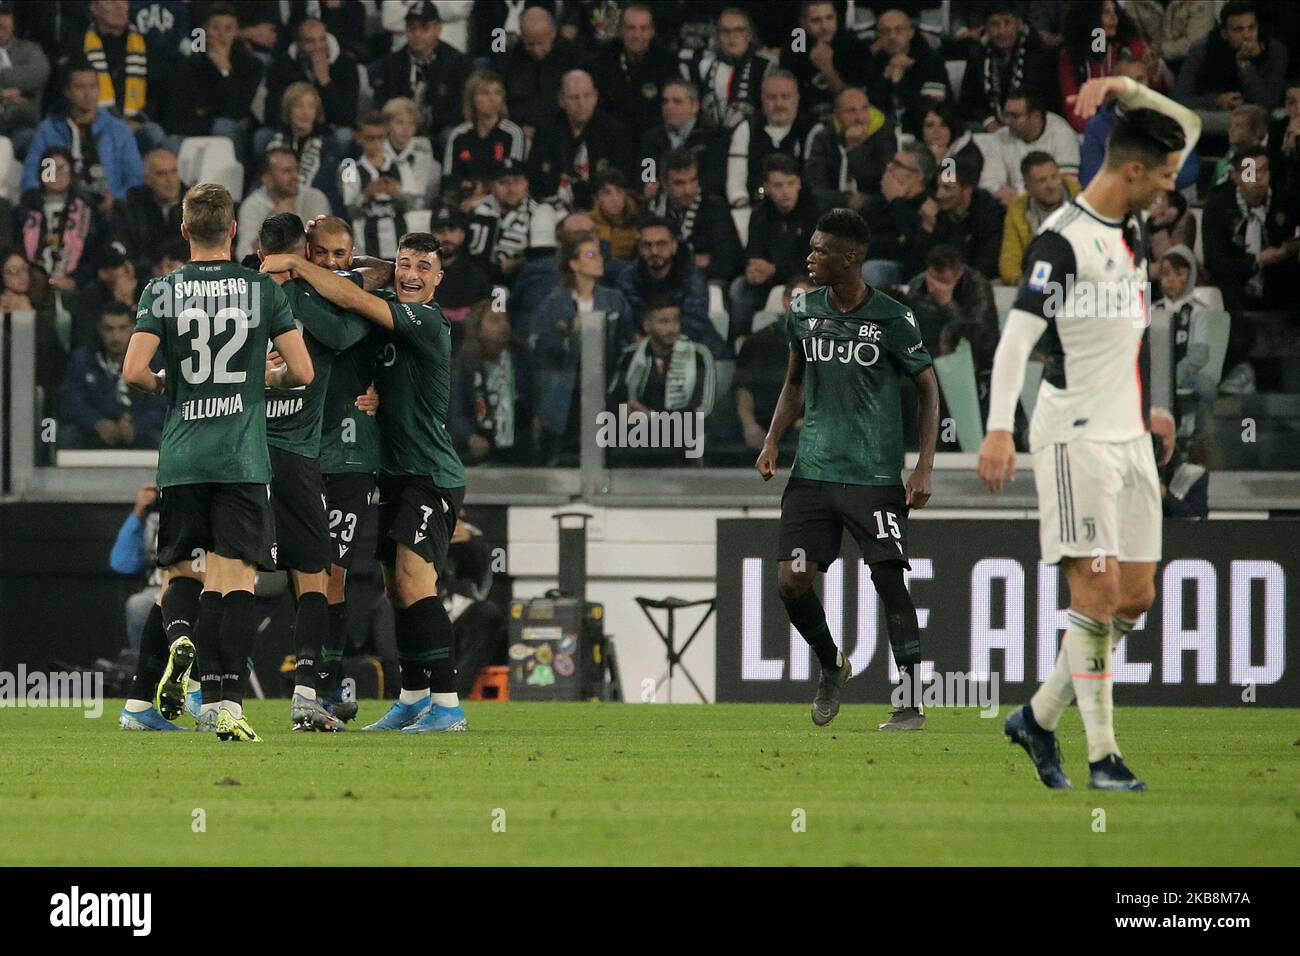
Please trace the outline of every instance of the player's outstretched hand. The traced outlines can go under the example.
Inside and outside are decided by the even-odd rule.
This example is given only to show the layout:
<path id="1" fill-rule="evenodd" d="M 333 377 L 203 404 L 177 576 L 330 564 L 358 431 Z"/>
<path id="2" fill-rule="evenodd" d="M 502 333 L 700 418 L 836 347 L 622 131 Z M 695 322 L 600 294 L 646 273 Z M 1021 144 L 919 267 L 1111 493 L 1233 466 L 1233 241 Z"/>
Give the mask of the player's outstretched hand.
<path id="1" fill-rule="evenodd" d="M 977 469 L 979 477 L 992 492 L 1001 491 L 1004 479 L 1014 482 L 1015 472 L 1015 451 L 1013 437 L 1009 431 L 994 430 L 987 433 L 980 447 Z"/>
<path id="2" fill-rule="evenodd" d="M 1088 80 L 1075 96 L 1067 97 L 1067 104 L 1073 104 L 1074 112 L 1083 120 L 1090 119 L 1104 104 L 1110 95 L 1118 95 L 1125 90 L 1124 76 L 1111 76 Z"/>
<path id="3" fill-rule="evenodd" d="M 932 495 L 932 474 L 931 469 L 918 467 L 912 473 L 905 484 L 906 502 L 910 509 L 920 509 L 925 507 Z"/>
<path id="4" fill-rule="evenodd" d="M 764 480 L 769 480 L 775 475 L 779 452 L 774 443 L 765 441 L 756 462 L 755 467 Z"/>

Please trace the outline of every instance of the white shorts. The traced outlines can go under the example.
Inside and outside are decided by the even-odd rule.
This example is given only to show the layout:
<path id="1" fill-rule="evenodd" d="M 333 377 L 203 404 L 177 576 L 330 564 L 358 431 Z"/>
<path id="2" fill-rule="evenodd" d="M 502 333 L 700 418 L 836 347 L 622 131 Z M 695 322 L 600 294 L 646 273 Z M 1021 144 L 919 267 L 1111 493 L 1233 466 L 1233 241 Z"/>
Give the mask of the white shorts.
<path id="1" fill-rule="evenodd" d="M 1064 557 L 1112 556 L 1123 562 L 1157 562 L 1161 559 L 1162 531 L 1162 505 L 1151 437 L 1144 435 L 1129 442 L 1113 443 L 1078 440 L 1069 443 L 1048 445 L 1033 453 L 1033 467 L 1039 505 L 1041 550 L 1044 563 L 1056 564 Z"/>

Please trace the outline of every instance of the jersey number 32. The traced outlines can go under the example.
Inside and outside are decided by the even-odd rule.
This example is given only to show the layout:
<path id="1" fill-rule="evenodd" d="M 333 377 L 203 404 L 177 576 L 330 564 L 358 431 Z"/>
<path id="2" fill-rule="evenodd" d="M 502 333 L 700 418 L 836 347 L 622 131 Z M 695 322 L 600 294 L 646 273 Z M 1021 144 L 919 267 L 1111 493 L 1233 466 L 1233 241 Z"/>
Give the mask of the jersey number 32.
<path id="1" fill-rule="evenodd" d="M 246 343 L 251 325 L 249 314 L 240 308 L 228 307 L 220 310 L 210 317 L 203 309 L 193 308 L 182 310 L 177 316 L 178 332 L 181 336 L 194 335 L 190 344 L 191 354 L 181 363 L 181 371 L 185 381 L 195 386 L 210 381 L 216 384 L 240 384 L 247 380 L 247 370 L 231 370 L 229 365 Z M 229 328 L 229 338 L 212 354 L 218 339 L 225 335 Z"/>

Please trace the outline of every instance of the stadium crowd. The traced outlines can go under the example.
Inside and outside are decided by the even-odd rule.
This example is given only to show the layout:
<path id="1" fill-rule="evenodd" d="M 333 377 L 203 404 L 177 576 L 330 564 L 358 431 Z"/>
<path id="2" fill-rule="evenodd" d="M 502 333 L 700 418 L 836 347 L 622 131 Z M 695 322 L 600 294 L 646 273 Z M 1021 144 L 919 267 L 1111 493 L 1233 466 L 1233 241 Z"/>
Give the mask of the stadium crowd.
<path id="1" fill-rule="evenodd" d="M 777 400 L 787 359 L 779 313 L 806 281 L 807 242 L 819 215 L 835 205 L 859 210 L 873 234 L 863 278 L 909 304 L 933 356 L 969 356 L 982 415 L 999 327 L 999 287 L 1019 282 L 1023 252 L 1040 224 L 1097 173 L 1114 108 L 1081 122 L 1069 99 L 1086 79 L 1119 73 L 1173 94 L 1202 113 L 1205 136 L 1151 222 L 1153 296 L 1172 325 L 1175 433 L 1183 455 L 1203 433 L 1217 395 L 1254 391 L 1261 315 L 1284 308 L 1300 276 L 1300 58 L 1292 4 L 1078 0 L 1067 2 L 609 2 L 331 0 L 279 2 L 0 2 L 0 160 L 21 173 L 17 195 L 0 201 L 1 309 L 38 313 L 36 375 L 47 414 L 59 419 L 59 448 L 156 448 L 163 418 L 159 399 L 128 392 L 119 370 L 143 283 L 184 263 L 179 200 L 213 155 L 230 157 L 240 198 L 236 255 L 251 253 L 261 221 L 274 212 L 339 216 L 351 224 L 357 254 L 391 256 L 404 231 L 427 228 L 441 240 L 445 274 L 436 299 L 453 323 L 456 374 L 450 422 L 466 464 L 576 464 L 582 317 L 603 313 L 609 400 L 636 409 L 706 413 L 712 464 L 752 462 Z M 1222 356 L 1205 342 L 1227 328 Z M 965 400 L 945 385 L 947 405 Z"/>

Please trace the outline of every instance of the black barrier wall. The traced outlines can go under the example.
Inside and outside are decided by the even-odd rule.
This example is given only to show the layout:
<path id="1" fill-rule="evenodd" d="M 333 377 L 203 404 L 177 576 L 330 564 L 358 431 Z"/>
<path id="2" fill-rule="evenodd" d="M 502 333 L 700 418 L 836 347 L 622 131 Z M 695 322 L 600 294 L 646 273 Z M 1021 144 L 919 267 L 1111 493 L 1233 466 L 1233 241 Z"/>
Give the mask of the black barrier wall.
<path id="1" fill-rule="evenodd" d="M 1294 594 L 1300 562 L 1300 520 L 1166 522 L 1163 560 L 1157 570 L 1155 604 L 1115 654 L 1116 699 L 1120 704 L 1300 706 L 1300 619 Z M 1009 520 L 912 520 L 909 531 L 912 570 L 908 583 L 919 612 L 923 657 L 950 689 L 965 693 L 969 706 L 978 706 L 980 684 L 995 676 L 1002 705 L 1026 701 L 1051 670 L 1067 620 L 1068 589 L 1061 569 L 1040 563 L 1037 521 Z M 776 592 L 778 521 L 769 519 L 718 520 L 717 701 L 809 702 L 820 670 L 803 639 L 793 631 Z M 845 702 L 886 702 L 896 673 L 875 591 L 855 545 L 846 537 L 846 547 L 819 585 L 832 634 L 853 663 L 856 676 L 843 691 Z"/>

